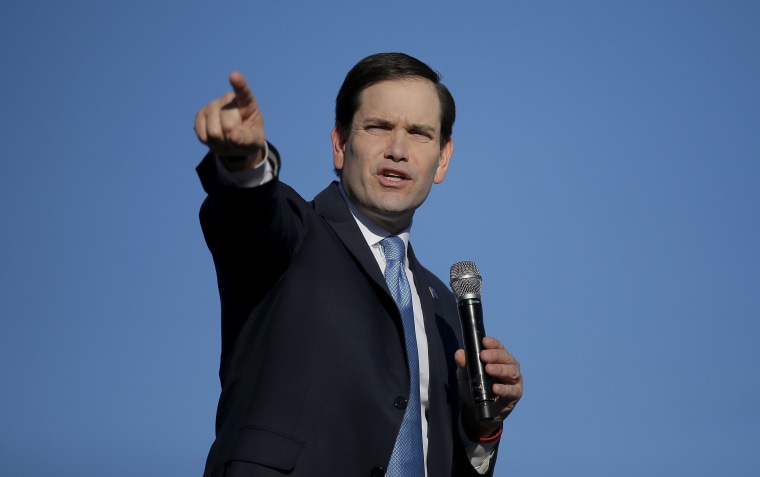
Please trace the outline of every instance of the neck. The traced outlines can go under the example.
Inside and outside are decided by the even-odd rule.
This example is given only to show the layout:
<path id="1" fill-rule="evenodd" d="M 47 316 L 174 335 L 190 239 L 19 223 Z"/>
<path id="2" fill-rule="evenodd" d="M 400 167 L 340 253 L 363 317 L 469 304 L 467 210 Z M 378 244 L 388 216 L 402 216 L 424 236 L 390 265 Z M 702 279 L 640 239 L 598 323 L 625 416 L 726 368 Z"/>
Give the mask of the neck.
<path id="1" fill-rule="evenodd" d="M 344 189 L 342 183 L 339 183 L 339 190 L 343 198 L 346 202 L 350 211 L 357 221 L 358 221 L 378 236 L 397 235 L 410 230 L 413 223 L 413 214 L 404 220 L 388 220 L 382 217 L 373 216 L 363 211 L 349 198 Z"/>

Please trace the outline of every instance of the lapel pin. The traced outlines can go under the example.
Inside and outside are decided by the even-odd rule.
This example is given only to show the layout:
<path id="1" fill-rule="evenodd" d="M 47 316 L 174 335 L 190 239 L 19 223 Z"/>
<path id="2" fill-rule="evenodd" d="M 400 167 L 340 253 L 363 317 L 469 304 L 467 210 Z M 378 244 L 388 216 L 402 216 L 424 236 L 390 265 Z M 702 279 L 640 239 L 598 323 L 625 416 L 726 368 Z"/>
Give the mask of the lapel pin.
<path id="1" fill-rule="evenodd" d="M 431 295 L 434 299 L 438 299 L 438 295 L 436 291 L 433 287 L 429 287 L 429 290 Z"/>

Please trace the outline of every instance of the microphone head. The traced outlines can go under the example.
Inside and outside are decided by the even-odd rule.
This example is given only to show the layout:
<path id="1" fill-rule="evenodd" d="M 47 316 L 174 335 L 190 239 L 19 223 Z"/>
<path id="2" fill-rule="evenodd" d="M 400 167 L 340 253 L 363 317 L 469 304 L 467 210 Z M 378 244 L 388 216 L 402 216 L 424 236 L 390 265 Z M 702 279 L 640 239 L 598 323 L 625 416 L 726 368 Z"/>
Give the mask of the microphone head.
<path id="1" fill-rule="evenodd" d="M 470 295 L 480 295 L 482 290 L 482 278 L 479 273 L 477 265 L 471 261 L 462 261 L 451 266 L 450 273 L 450 285 L 457 299 Z"/>

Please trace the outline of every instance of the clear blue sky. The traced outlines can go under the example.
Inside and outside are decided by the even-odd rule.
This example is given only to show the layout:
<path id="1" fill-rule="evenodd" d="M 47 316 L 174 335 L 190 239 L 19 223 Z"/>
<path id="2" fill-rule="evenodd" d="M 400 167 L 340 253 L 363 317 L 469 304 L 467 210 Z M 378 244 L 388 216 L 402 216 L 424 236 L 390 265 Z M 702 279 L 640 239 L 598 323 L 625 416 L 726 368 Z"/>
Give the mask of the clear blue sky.
<path id="1" fill-rule="evenodd" d="M 0 180 L 0 474 L 8 477 L 200 476 L 211 439 L 218 388 L 218 300 L 212 263 L 196 219 L 203 194 L 193 169 L 205 152 L 191 130 L 196 109 L 228 90 L 227 74 L 235 68 L 247 76 L 264 111 L 268 136 L 284 156 L 282 178 L 309 199 L 333 179 L 329 139 L 335 94 L 346 72 L 358 59 L 377 51 L 405 51 L 439 69 L 458 102 L 454 158 L 445 183 L 436 187 L 416 218 L 411 240 L 424 264 L 442 277 L 456 260 L 476 260 L 483 275 L 487 332 L 503 340 L 523 364 L 527 392 L 505 429 L 496 476 L 760 476 L 760 188 L 760 2 L 748 1 L 591 1 L 243 2 L 221 1 L 11 2 L 0 17 L 3 169 Z"/>

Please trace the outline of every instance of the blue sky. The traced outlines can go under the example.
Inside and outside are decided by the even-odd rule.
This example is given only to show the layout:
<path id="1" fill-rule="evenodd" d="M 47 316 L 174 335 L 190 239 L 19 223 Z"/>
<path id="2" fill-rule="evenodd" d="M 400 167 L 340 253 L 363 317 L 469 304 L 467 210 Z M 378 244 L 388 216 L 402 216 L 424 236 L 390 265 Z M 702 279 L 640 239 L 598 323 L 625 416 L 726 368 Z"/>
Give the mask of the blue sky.
<path id="1" fill-rule="evenodd" d="M 503 340 L 523 364 L 526 394 L 506 426 L 496 476 L 754 476 L 760 473 L 759 347 L 760 335 L 760 3 L 749 1 L 604 1 L 394 2 L 168 2 L 17 2 L 4 8 L 0 21 L 4 156 L 0 246 L 0 475 L 32 477 L 200 476 L 213 433 L 219 348 L 218 301 L 213 267 L 196 219 L 203 194 L 193 170 L 205 151 L 191 130 L 196 109 L 228 90 L 227 73 L 238 69 L 248 78 L 265 114 L 267 135 L 283 154 L 282 178 L 309 199 L 333 179 L 329 137 L 334 97 L 346 71 L 363 56 L 380 51 L 405 51 L 439 69 L 458 102 L 454 155 L 448 175 L 416 216 L 411 240 L 422 262 L 443 278 L 454 261 L 475 260 L 483 272 L 486 331 Z"/>

